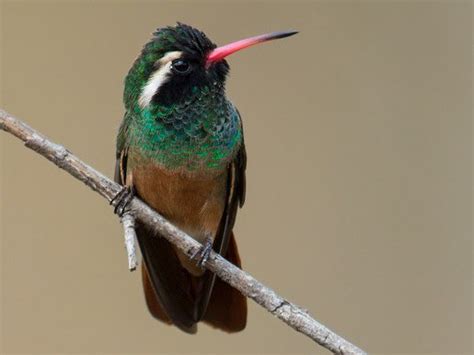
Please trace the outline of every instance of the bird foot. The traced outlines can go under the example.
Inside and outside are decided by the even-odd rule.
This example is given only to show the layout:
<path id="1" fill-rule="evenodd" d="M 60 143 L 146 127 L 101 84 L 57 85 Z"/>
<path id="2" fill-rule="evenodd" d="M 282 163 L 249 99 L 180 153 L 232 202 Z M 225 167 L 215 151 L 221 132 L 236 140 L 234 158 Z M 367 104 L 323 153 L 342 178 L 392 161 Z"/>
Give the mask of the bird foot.
<path id="1" fill-rule="evenodd" d="M 109 204 L 114 206 L 114 213 L 118 215 L 120 217 L 122 217 L 125 212 L 128 205 L 134 197 L 134 193 L 133 188 L 129 186 L 125 186 L 114 196 L 110 202 L 111 203 Z"/>
<path id="2" fill-rule="evenodd" d="M 202 269 L 204 268 L 204 266 L 209 258 L 210 254 L 212 250 L 213 242 L 213 240 L 209 235 L 205 240 L 201 247 L 191 256 L 191 259 L 196 260 L 196 265 Z"/>

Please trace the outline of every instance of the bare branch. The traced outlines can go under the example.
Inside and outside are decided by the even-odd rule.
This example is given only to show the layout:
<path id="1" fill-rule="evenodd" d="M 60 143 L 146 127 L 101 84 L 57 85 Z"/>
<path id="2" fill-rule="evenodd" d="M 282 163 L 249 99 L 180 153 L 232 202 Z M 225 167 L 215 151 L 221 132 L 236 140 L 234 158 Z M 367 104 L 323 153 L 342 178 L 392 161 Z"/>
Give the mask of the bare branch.
<path id="1" fill-rule="evenodd" d="M 205 266 L 220 278 L 260 305 L 294 329 L 304 334 L 325 348 L 336 354 L 364 354 L 366 353 L 312 318 L 305 310 L 286 300 L 264 285 L 247 273 L 230 263 L 218 254 L 212 252 Z M 105 198 L 110 202 L 121 190 L 121 186 L 112 181 L 102 174 L 83 162 L 62 146 L 54 143 L 21 121 L 0 109 L 0 129 L 10 133 L 23 141 L 27 147 L 42 155 L 62 169 L 68 172 Z M 135 217 L 155 230 L 189 257 L 197 251 L 201 245 L 191 237 L 176 227 L 137 198 L 133 198 L 128 207 Z"/>
<path id="2" fill-rule="evenodd" d="M 136 253 L 136 240 L 135 223 L 135 219 L 129 211 L 126 211 L 121 218 L 121 222 L 123 226 L 124 232 L 125 245 L 127 253 L 128 261 L 128 267 L 130 271 L 134 271 L 137 268 L 138 264 Z"/>

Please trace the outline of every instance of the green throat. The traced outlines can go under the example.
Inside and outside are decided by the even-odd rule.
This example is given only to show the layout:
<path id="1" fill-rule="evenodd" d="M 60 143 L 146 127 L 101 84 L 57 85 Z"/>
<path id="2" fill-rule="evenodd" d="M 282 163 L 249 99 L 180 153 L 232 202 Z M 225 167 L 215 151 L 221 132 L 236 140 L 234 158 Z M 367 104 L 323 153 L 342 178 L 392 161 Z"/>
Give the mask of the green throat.
<path id="1" fill-rule="evenodd" d="M 223 87 L 217 85 L 192 88 L 192 95 L 187 95 L 186 99 L 177 103 L 165 105 L 152 102 L 148 107 L 142 108 L 137 104 L 133 105 L 126 114 L 127 127 L 121 127 L 121 131 L 127 129 L 127 142 L 119 142 L 119 144 L 126 144 L 142 158 L 155 161 L 159 165 L 171 170 L 182 170 L 190 172 L 222 171 L 233 158 L 239 149 L 242 139 L 242 129 L 239 115 L 233 104 L 226 99 Z"/>

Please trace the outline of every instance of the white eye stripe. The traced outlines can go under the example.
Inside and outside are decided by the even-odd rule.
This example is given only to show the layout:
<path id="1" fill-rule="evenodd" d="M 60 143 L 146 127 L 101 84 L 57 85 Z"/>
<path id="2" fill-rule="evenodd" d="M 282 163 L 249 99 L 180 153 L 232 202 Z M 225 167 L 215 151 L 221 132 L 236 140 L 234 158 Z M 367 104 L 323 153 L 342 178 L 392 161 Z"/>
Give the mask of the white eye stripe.
<path id="1" fill-rule="evenodd" d="M 166 53 L 158 62 L 158 69 L 152 74 L 143 88 L 140 96 L 138 101 L 141 108 L 145 108 L 149 105 L 154 95 L 158 92 L 160 87 L 169 79 L 169 75 L 171 68 L 172 61 L 177 59 L 181 57 L 182 52 L 178 51 L 174 51 Z"/>
<path id="2" fill-rule="evenodd" d="M 147 107 L 150 103 L 153 97 L 158 91 L 158 90 L 168 79 L 168 74 L 171 68 L 171 62 L 164 64 L 154 73 L 152 75 L 149 79 L 146 85 L 143 87 L 142 92 L 139 98 L 139 105 L 143 108 Z"/>

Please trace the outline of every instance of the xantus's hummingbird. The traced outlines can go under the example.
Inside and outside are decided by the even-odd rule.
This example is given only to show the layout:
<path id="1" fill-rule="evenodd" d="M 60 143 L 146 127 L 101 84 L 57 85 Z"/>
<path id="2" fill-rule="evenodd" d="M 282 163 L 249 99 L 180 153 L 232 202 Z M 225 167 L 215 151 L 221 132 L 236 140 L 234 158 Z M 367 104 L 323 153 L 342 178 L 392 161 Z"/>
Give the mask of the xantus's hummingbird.
<path id="1" fill-rule="evenodd" d="M 151 314 L 163 322 L 175 325 L 186 332 L 196 333 L 198 321 L 202 321 L 228 332 L 240 331 L 245 327 L 247 315 L 246 297 L 202 268 L 212 249 L 236 265 L 241 266 L 235 238 L 232 231 L 238 207 L 243 205 L 245 197 L 245 181 L 246 155 L 241 118 L 237 109 L 225 96 L 225 81 L 230 68 L 224 58 L 239 50 L 261 42 L 293 35 L 296 31 L 278 32 L 247 38 L 218 48 L 203 32 L 179 22 L 177 26 L 158 29 L 137 58 L 125 79 L 124 99 L 125 113 L 117 138 L 116 181 L 132 189 L 133 193 L 170 221 L 201 243 L 202 248 L 192 261 L 163 238 L 155 238 L 145 225 L 137 225 L 138 242 L 143 256 L 142 275 L 146 301 Z"/>

